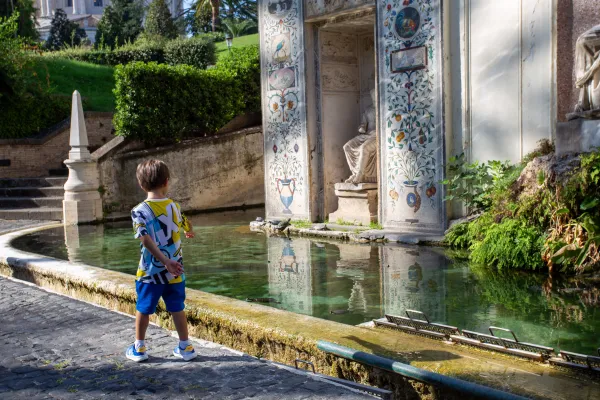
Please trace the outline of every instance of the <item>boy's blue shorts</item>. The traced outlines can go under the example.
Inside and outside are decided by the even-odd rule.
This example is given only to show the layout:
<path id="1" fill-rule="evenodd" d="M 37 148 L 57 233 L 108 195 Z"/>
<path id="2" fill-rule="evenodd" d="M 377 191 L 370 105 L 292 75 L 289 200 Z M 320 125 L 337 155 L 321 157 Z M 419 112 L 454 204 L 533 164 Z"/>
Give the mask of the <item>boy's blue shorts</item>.
<path id="1" fill-rule="evenodd" d="M 141 313 L 147 315 L 154 314 L 160 298 L 162 297 L 165 303 L 167 311 L 172 312 L 170 313 L 183 311 L 185 307 L 185 281 L 173 284 L 165 284 L 143 283 L 139 281 L 136 281 L 136 286 L 137 298 L 136 309 Z"/>

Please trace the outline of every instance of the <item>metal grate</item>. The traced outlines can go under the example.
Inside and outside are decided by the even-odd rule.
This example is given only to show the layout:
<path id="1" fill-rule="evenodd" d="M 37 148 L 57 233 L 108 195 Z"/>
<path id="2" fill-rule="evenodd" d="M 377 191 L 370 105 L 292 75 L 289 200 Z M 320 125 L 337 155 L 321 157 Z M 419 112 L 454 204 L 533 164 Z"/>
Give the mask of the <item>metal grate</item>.
<path id="1" fill-rule="evenodd" d="M 406 310 L 406 317 L 390 315 L 388 314 L 385 315 L 387 321 L 400 327 L 406 327 L 411 328 L 411 330 L 428 333 L 435 333 L 440 334 L 447 338 L 454 334 L 460 333 L 457 327 L 436 323 L 430 322 L 426 315 L 421 312 L 413 310 Z M 411 317 L 411 314 L 420 314 L 425 319 L 416 319 Z"/>

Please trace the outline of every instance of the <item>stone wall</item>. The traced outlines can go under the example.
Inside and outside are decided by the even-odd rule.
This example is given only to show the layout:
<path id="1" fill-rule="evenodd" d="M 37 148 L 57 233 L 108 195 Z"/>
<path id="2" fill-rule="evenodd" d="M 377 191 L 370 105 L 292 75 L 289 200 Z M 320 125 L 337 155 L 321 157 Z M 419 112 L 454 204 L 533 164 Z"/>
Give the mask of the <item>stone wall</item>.
<path id="1" fill-rule="evenodd" d="M 183 210 L 206 210 L 264 204 L 263 134 L 261 127 L 240 130 L 236 132 L 186 141 L 174 145 L 150 149 L 138 150 L 135 143 L 125 143 L 122 138 L 117 138 L 105 146 L 113 149 L 100 149 L 92 156 L 97 159 L 103 196 L 104 211 L 115 212 L 129 212 L 133 206 L 145 199 L 145 193 L 139 188 L 136 178 L 136 169 L 138 164 L 146 159 L 155 158 L 162 160 L 168 165 L 171 173 L 169 195 L 181 204 Z"/>
<path id="2" fill-rule="evenodd" d="M 574 66 L 575 58 L 574 53 L 576 40 L 580 35 L 592 27 L 600 24 L 600 0 L 559 0 L 557 6 L 557 85 L 558 121 L 566 121 L 566 114 L 572 112 L 577 102 L 579 94 L 579 90 L 575 88 L 575 83 Z"/>
<path id="3" fill-rule="evenodd" d="M 19 178 L 48 176 L 49 169 L 62 168 L 62 162 L 68 158 L 70 129 L 70 120 L 65 120 L 43 135 L 34 138 L 22 139 L 6 139 L 0 140 L 0 160 L 10 160 L 10 166 L 0 166 L 0 178 Z M 85 112 L 87 131 L 91 150 L 100 147 L 113 138 L 112 113 L 96 112 Z"/>

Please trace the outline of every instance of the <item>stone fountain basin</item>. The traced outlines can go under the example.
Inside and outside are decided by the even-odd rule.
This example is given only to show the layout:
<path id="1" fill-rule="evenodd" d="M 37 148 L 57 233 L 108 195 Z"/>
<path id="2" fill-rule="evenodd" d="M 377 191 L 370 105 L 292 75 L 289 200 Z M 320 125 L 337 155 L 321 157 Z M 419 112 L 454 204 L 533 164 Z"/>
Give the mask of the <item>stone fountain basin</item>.
<path id="1" fill-rule="evenodd" d="M 397 375 L 352 363 L 326 354 L 317 349 L 317 340 L 326 340 L 366 352 L 392 358 L 416 367 L 493 387 L 534 398 L 563 399 L 581 399 L 600 398 L 600 384 L 589 377 L 558 369 L 539 363 L 505 355 L 370 326 L 351 326 L 194 290 L 188 288 L 186 305 L 191 333 L 195 337 L 219 343 L 254 356 L 292 365 L 297 358 L 312 361 L 318 372 L 381 386 L 391 387 L 396 395 L 404 397 L 409 393 L 417 394 L 422 398 L 430 398 L 435 389 L 419 382 L 406 380 Z M 14 232 L 0 236 L 0 274 L 35 283 L 44 288 L 117 311 L 135 314 L 135 276 L 81 264 L 71 263 L 10 248 L 10 242 L 17 237 L 40 230 L 61 227 L 59 223 Z M 173 330 L 169 316 L 162 303 L 152 321 Z M 460 396 L 447 393 L 452 398 Z"/>

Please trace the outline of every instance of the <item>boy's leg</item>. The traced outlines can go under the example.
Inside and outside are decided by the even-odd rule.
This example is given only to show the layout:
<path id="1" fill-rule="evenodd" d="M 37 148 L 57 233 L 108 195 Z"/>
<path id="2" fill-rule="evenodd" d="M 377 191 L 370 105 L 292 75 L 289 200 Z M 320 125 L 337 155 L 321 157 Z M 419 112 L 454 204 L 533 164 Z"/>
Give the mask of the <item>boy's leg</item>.
<path id="1" fill-rule="evenodd" d="M 191 360 L 197 356 L 193 346 L 189 340 L 186 314 L 184 310 L 185 306 L 185 282 L 180 282 L 182 283 L 169 284 L 163 293 L 163 297 L 167 310 L 172 314 L 173 320 L 177 330 L 180 341 L 173 351 L 174 355 L 187 361 Z"/>
<path id="2" fill-rule="evenodd" d="M 185 311 L 181 311 L 177 312 L 172 312 L 173 321 L 175 325 L 180 341 L 187 341 L 189 337 L 188 336 L 188 331 L 187 320 L 186 316 Z"/>
<path id="3" fill-rule="evenodd" d="M 138 311 L 136 313 L 136 321 L 135 325 L 136 331 L 136 340 L 145 340 L 145 336 L 147 329 L 149 325 L 149 319 L 150 315 L 141 313 L 142 312 Z"/>
<path id="4" fill-rule="evenodd" d="M 159 300 L 165 285 L 138 282 L 137 280 L 136 285 L 137 298 L 136 307 L 136 320 L 135 324 L 136 332 L 136 342 L 127 348 L 125 354 L 128 359 L 138 362 L 146 360 L 148 356 L 146 352 L 146 347 L 144 343 L 146 333 L 149 323 L 149 316 L 155 312 L 156 306 Z"/>

